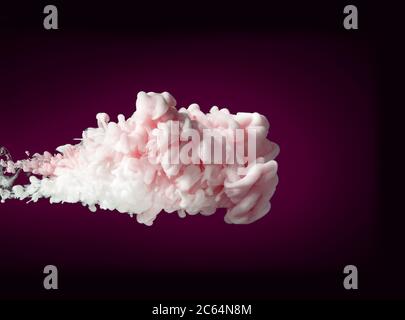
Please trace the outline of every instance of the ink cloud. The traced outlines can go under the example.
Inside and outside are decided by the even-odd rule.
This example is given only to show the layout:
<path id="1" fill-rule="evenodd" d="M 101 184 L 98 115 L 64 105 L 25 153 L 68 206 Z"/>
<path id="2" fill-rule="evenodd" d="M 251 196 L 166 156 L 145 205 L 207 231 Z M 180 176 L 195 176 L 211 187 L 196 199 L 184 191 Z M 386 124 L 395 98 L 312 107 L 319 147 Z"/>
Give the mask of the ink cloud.
<path id="1" fill-rule="evenodd" d="M 48 198 L 51 203 L 81 203 L 92 211 L 99 209 L 114 210 L 134 216 L 140 224 L 151 225 L 161 211 L 176 212 L 181 217 L 198 214 L 211 215 L 219 208 L 226 208 L 225 222 L 236 224 L 249 224 L 265 216 L 270 211 L 270 201 L 278 184 L 277 165 L 275 159 L 279 152 L 279 146 L 267 139 L 269 124 L 265 117 L 257 113 L 242 113 L 232 114 L 226 109 L 211 108 L 210 113 L 204 114 L 196 103 L 186 108 L 176 109 L 176 100 L 168 93 L 138 92 L 135 112 L 127 119 L 121 114 L 114 123 L 105 112 L 97 114 L 97 127 L 84 130 L 80 142 L 74 145 L 68 144 L 57 147 L 55 154 L 47 152 L 14 162 L 4 148 L 0 163 L 0 196 L 2 203 L 9 198 L 36 202 L 41 198 Z M 29 177 L 29 183 L 25 185 L 14 184 L 18 172 L 25 172 Z M 216 158 L 215 142 L 225 142 L 219 145 L 222 152 Z M 206 140 L 207 131 L 216 134 Z"/>

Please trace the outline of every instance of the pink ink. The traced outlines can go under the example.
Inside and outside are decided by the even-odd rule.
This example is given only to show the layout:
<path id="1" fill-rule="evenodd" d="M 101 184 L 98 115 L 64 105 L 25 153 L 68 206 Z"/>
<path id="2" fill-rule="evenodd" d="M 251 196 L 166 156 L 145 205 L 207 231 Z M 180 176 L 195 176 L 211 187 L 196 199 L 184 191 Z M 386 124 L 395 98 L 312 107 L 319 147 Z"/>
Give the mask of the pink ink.
<path id="1" fill-rule="evenodd" d="M 136 216 L 138 222 L 150 226 L 161 211 L 177 212 L 180 217 L 198 214 L 211 215 L 219 208 L 226 208 L 225 222 L 246 225 L 261 218 L 270 210 L 270 200 L 274 193 L 278 182 L 276 157 L 280 147 L 267 139 L 269 124 L 265 117 L 257 113 L 238 113 L 234 116 L 226 109 L 211 108 L 208 114 L 203 113 L 197 104 L 177 110 L 175 100 L 167 91 L 161 94 L 140 92 L 137 97 L 135 113 L 127 119 L 122 115 L 118 115 L 118 121 L 113 123 L 105 112 L 97 115 L 97 127 L 85 129 L 79 143 L 74 145 L 69 144 L 58 147 L 56 155 L 47 152 L 14 162 L 4 151 L 0 163 L 0 197 L 3 203 L 6 199 L 27 199 L 35 202 L 41 198 L 49 198 L 51 203 L 73 203 L 80 202 L 94 212 L 98 208 L 118 211 Z M 19 170 L 31 174 L 28 185 L 12 185 Z M 204 136 L 208 129 L 215 129 L 214 152 L 210 153 L 212 147 Z M 225 152 L 214 162 L 216 143 L 223 138 L 227 142 L 219 148 Z M 254 155 L 245 153 L 253 144 Z M 255 132 L 255 141 L 247 138 L 251 132 Z"/>

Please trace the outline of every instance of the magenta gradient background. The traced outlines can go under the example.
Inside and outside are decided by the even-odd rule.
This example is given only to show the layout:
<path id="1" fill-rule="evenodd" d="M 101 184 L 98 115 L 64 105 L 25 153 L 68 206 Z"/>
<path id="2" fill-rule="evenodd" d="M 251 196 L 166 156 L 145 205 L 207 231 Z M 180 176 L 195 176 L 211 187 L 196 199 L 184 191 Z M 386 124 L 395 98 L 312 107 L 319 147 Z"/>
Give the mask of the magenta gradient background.
<path id="1" fill-rule="evenodd" d="M 204 272 L 237 274 L 237 279 L 259 275 L 265 277 L 330 273 L 340 275 L 345 264 L 355 264 L 366 269 L 378 241 L 377 190 L 377 120 L 373 53 L 366 43 L 337 35 L 333 37 L 320 33 L 298 34 L 235 33 L 225 33 L 168 36 L 114 35 L 106 33 L 51 34 L 11 39 L 3 60 L 6 64 L 1 73 L 1 109 L 0 144 L 8 148 L 15 159 L 23 158 L 25 150 L 36 152 L 50 151 L 81 136 L 82 129 L 96 125 L 96 112 L 107 112 L 114 121 L 120 112 L 129 117 L 134 111 L 136 95 L 139 90 L 173 93 L 180 107 L 197 102 L 206 113 L 212 105 L 229 108 L 231 112 L 260 112 L 270 120 L 269 138 L 280 145 L 282 151 L 278 157 L 280 182 L 272 202 L 272 209 L 266 217 L 251 225 L 228 225 L 223 222 L 223 210 L 210 217 L 192 216 L 180 220 L 175 214 L 161 213 L 151 229 L 139 224 L 127 215 L 116 212 L 97 211 L 95 215 L 79 204 L 50 205 L 46 199 L 36 204 L 12 201 L 0 205 L 1 279 L 5 279 L 15 273 L 39 273 L 39 284 L 42 279 L 42 268 L 47 264 L 56 264 L 62 276 L 79 274 L 90 279 L 96 273 L 106 280 L 123 274 L 136 279 L 146 277 L 153 283 L 153 274 L 165 273 L 176 275 L 186 273 L 197 278 Z M 256 296 L 265 297 L 273 294 L 271 286 L 267 286 Z M 142 296 L 135 286 L 127 296 Z M 194 289 L 179 296 L 193 295 L 198 289 Z M 80 290 L 71 286 L 72 295 Z M 302 290 L 290 286 L 291 292 Z M 156 295 L 160 292 L 156 281 Z"/>

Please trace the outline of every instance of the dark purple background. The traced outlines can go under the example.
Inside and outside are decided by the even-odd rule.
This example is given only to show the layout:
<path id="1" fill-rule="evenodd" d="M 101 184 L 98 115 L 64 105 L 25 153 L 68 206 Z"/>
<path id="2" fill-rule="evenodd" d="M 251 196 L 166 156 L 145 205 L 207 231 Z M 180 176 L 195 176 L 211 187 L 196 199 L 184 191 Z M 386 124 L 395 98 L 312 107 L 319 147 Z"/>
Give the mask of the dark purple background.
<path id="1" fill-rule="evenodd" d="M 403 233 L 403 217 L 392 200 L 400 194 L 401 188 L 393 189 L 393 163 L 401 163 L 396 151 L 399 145 L 385 134 L 403 126 L 387 125 L 389 116 L 398 104 L 389 92 L 396 86 L 384 84 L 382 79 L 393 79 L 380 63 L 391 60 L 393 52 L 384 42 L 399 28 L 394 27 L 384 33 L 382 18 L 393 21 L 394 10 L 385 15 L 371 5 L 360 5 L 359 30 L 343 30 L 342 23 L 344 2 L 320 2 L 218 1 L 206 2 L 104 2 L 58 3 L 60 30 L 46 32 L 42 26 L 44 2 L 38 1 L 6 3 L 0 11 L 0 144 L 8 148 L 16 160 L 25 157 L 24 151 L 37 152 L 50 151 L 81 136 L 82 130 L 96 124 L 95 114 L 106 111 L 114 120 L 119 112 L 129 116 L 133 113 L 137 91 L 170 91 L 182 107 L 197 102 L 205 112 L 214 104 L 233 111 L 259 111 L 267 116 L 271 126 L 269 138 L 280 144 L 279 167 L 280 183 L 273 199 L 271 213 L 254 224 L 245 226 L 224 224 L 222 210 L 210 217 L 196 216 L 180 219 L 174 214 L 162 213 L 151 228 L 138 224 L 127 215 L 114 212 L 91 212 L 79 205 L 50 205 L 45 199 L 35 204 L 13 201 L 0 205 L 0 298 L 60 299 L 77 298 L 183 299 L 229 299 L 332 298 L 403 297 L 402 252 L 398 235 Z M 359 269 L 359 291 L 346 291 L 343 287 L 343 267 L 354 263 Z M 59 269 L 59 291 L 43 290 L 43 267 L 54 263 Z"/>
<path id="2" fill-rule="evenodd" d="M 342 285 L 344 265 L 355 264 L 366 274 L 379 241 L 377 207 L 377 116 L 376 109 L 374 51 L 364 43 L 336 35 L 332 38 L 321 33 L 298 34 L 256 34 L 223 32 L 212 34 L 165 36 L 117 35 L 96 33 L 26 35 L 9 40 L 11 44 L 5 58 L 6 66 L 2 72 L 1 115 L 0 138 L 16 160 L 24 157 L 24 151 L 37 152 L 50 151 L 81 136 L 82 130 L 96 124 L 95 113 L 106 112 L 115 120 L 118 113 L 129 116 L 133 113 L 137 91 L 169 91 L 176 97 L 179 107 L 197 102 L 206 113 L 212 105 L 227 107 L 234 113 L 242 111 L 264 113 L 270 122 L 269 138 L 280 145 L 281 152 L 278 158 L 280 183 L 272 200 L 272 209 L 266 217 L 251 225 L 228 225 L 223 222 L 223 210 L 210 217 L 192 216 L 180 220 L 175 214 L 161 213 L 151 229 L 139 224 L 124 213 L 98 211 L 95 215 L 79 204 L 51 205 L 45 199 L 36 204 L 12 201 L 0 205 L 1 280 L 8 284 L 0 290 L 1 296 L 36 297 L 42 293 L 42 268 L 49 263 L 59 267 L 61 296 L 144 297 L 197 297 L 204 292 L 211 297 L 223 295 L 230 297 L 307 297 L 306 289 L 313 296 L 347 295 Z M 17 273 L 21 283 L 17 289 L 12 284 Z M 291 278 L 303 278 L 294 283 Z"/>

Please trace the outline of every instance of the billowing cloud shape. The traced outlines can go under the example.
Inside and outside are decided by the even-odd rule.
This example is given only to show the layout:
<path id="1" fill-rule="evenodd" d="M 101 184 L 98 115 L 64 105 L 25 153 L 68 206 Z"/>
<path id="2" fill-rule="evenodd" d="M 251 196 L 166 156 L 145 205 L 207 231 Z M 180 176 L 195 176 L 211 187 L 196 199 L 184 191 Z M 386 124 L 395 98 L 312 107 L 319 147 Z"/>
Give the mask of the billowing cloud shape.
<path id="1" fill-rule="evenodd" d="M 0 162 L 0 197 L 3 203 L 6 199 L 28 199 L 35 202 L 41 198 L 49 198 L 51 203 L 73 203 L 80 202 L 94 212 L 98 208 L 118 211 L 135 216 L 138 222 L 151 225 L 161 211 L 177 212 L 180 217 L 197 214 L 211 215 L 219 208 L 226 208 L 225 222 L 229 223 L 246 224 L 256 221 L 270 211 L 270 200 L 274 193 L 278 182 L 276 157 L 280 147 L 267 139 L 269 124 L 265 117 L 257 113 L 242 113 L 232 114 L 226 109 L 213 108 L 205 115 L 195 103 L 186 108 L 176 109 L 176 100 L 168 93 L 139 92 L 137 97 L 136 110 L 128 119 L 119 114 L 117 122 L 110 121 L 109 116 L 103 112 L 97 115 L 98 127 L 85 129 L 78 144 L 59 146 L 55 155 L 47 152 L 14 162 L 4 150 Z M 13 185 L 19 170 L 30 174 L 28 185 Z"/>

